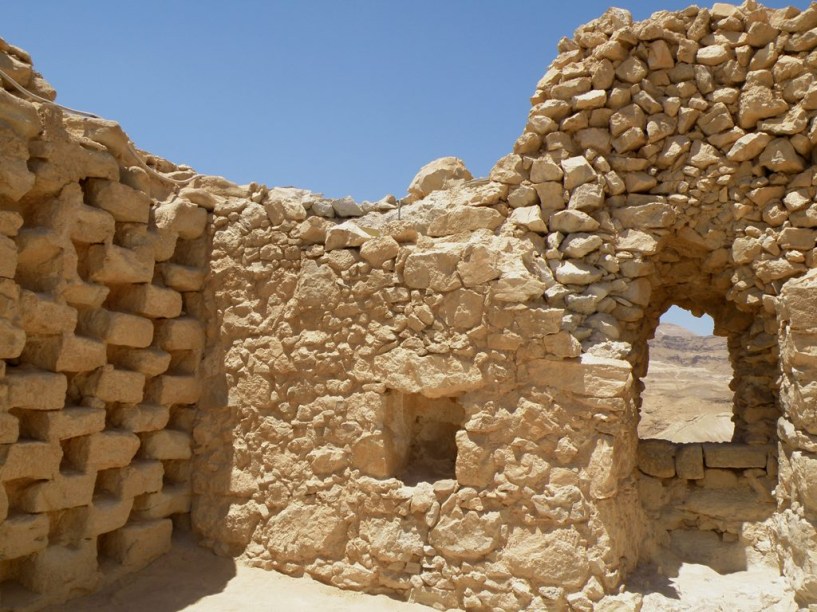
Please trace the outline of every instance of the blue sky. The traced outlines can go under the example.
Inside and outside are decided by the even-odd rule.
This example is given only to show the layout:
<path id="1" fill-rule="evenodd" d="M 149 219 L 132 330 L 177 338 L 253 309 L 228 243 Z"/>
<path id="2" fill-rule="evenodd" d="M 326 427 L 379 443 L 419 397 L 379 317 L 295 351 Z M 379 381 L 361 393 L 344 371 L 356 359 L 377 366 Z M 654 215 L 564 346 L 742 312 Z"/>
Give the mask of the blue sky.
<path id="1" fill-rule="evenodd" d="M 35 10 L 30 2 L 5 3 L 0 37 L 32 53 L 36 67 L 58 89 L 60 102 L 119 121 L 139 147 L 206 173 L 223 175 L 234 181 L 299 186 L 337 197 L 349 194 L 358 199 L 377 199 L 388 193 L 402 195 L 415 172 L 428 161 L 446 155 L 460 156 L 475 176 L 486 175 L 496 160 L 509 151 L 524 125 L 534 85 L 555 56 L 557 40 L 603 12 L 610 4 L 602 1 L 556 2 L 545 0 L 271 0 L 199 1 L 145 0 L 138 2 L 38 0 Z M 685 8 L 692 1 L 619 0 L 617 5 L 630 10 L 640 20 L 657 10 Z M 790 4 L 806 8 L 807 0 L 796 0 Z M 787 2 L 769 1 L 769 6 L 785 6 Z"/>

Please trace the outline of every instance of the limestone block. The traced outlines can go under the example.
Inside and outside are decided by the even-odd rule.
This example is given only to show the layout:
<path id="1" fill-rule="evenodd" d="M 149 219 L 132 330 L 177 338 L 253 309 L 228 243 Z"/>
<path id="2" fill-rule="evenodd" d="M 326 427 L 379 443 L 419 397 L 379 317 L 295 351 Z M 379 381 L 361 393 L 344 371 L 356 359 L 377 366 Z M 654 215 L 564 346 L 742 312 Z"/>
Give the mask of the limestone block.
<path id="1" fill-rule="evenodd" d="M 69 306 L 56 302 L 52 295 L 35 293 L 24 289 L 20 292 L 18 287 L 18 295 L 16 299 L 20 299 L 21 326 L 30 334 L 56 334 L 65 331 L 73 331 L 76 324 L 77 314 L 75 310 Z"/>
<path id="2" fill-rule="evenodd" d="M 514 209 L 510 216 L 510 220 L 514 223 L 531 231 L 538 232 L 547 232 L 547 226 L 542 215 L 542 209 L 538 206 L 526 206 Z"/>
<path id="3" fill-rule="evenodd" d="M 408 192 L 411 197 L 411 201 L 422 199 L 433 191 L 450 188 L 457 183 L 470 180 L 473 178 L 462 160 L 455 157 L 443 157 L 430 162 L 422 167 L 415 176 L 408 187 Z"/>
<path id="4" fill-rule="evenodd" d="M 5 90 L 0 90 L 0 119 L 13 128 L 16 133 L 26 138 L 31 138 L 39 134 L 42 129 L 42 125 L 37 111 L 37 107 L 31 102 Z M 10 67 L 4 66 L 5 71 Z"/>
<path id="5" fill-rule="evenodd" d="M 17 499 L 17 504 L 23 511 L 32 513 L 47 512 L 86 505 L 90 503 L 93 496 L 97 472 L 90 473 L 60 473 L 52 480 L 32 484 L 21 491 Z"/>
<path id="6" fill-rule="evenodd" d="M 6 412 L 0 412 L 0 444 L 10 444 L 16 442 L 19 437 L 19 422 L 16 416 Z"/>
<path id="7" fill-rule="evenodd" d="M 63 452 L 59 445 L 41 441 L 23 440 L 0 450 L 0 482 L 15 480 L 23 478 L 51 480 L 58 473 Z"/>
<path id="8" fill-rule="evenodd" d="M 325 250 L 329 251 L 342 248 L 359 247 L 372 238 L 377 235 L 374 231 L 363 227 L 352 221 L 348 221 L 338 225 L 332 226 L 326 231 Z"/>
<path id="9" fill-rule="evenodd" d="M 679 478 L 696 480 L 704 478 L 704 474 L 703 451 L 701 446 L 697 444 L 688 444 L 686 445 L 679 445 L 676 450 L 675 463 L 675 469 L 676 473 Z"/>
<path id="10" fill-rule="evenodd" d="M 617 208 L 613 210 L 613 216 L 622 223 L 625 228 L 641 229 L 646 228 L 657 228 L 668 227 L 675 223 L 676 217 L 676 213 L 669 204 L 661 202 L 654 202 L 652 203 Z"/>
<path id="11" fill-rule="evenodd" d="M 186 266 L 173 263 L 165 262 L 157 266 L 163 281 L 166 286 L 177 291 L 183 292 L 200 290 L 203 286 L 206 275 L 204 271 L 198 268 L 190 266 Z M 324 243 L 324 236 L 323 235 L 318 242 Z"/>
<path id="12" fill-rule="evenodd" d="M 370 240 L 364 243 L 361 247 L 360 253 L 362 258 L 374 267 L 381 267 L 385 262 L 394 258 L 398 255 L 400 248 L 398 242 L 390 236 L 381 236 Z"/>
<path id="13" fill-rule="evenodd" d="M 76 307 L 100 308 L 110 291 L 108 287 L 101 285 L 76 281 L 65 286 L 62 292 L 62 296 L 69 305 Z"/>
<path id="14" fill-rule="evenodd" d="M 0 560 L 16 559 L 36 552 L 43 549 L 48 545 L 49 517 L 45 514 L 15 514 L 10 516 L 4 521 L 0 523 Z"/>
<path id="15" fill-rule="evenodd" d="M 66 407 L 65 409 L 56 411 L 33 411 L 26 414 L 24 420 L 24 430 L 27 435 L 38 440 L 52 442 L 74 437 L 83 436 L 102 431 L 105 427 L 106 412 L 104 408 L 78 407 Z"/>
<path id="16" fill-rule="evenodd" d="M 535 359 L 527 363 L 524 368 L 520 368 L 519 378 L 537 385 L 550 387 L 589 397 L 615 397 L 623 395 L 632 382 L 631 365 L 627 361 L 584 354 L 579 361 L 557 361 L 545 359 Z"/>
<path id="17" fill-rule="evenodd" d="M 141 456 L 146 459 L 167 460 L 180 460 L 189 459 L 192 455 L 192 438 L 187 432 L 165 429 L 164 430 L 146 433 L 141 435 L 142 442 L 141 451 Z"/>
<path id="18" fill-rule="evenodd" d="M 342 553 L 346 540 L 346 523 L 335 508 L 313 504 L 293 503 L 270 519 L 270 536 L 268 548 L 276 557 L 289 561 L 301 562 L 319 557 L 330 557 Z M 252 502 L 240 506 L 232 505 L 227 520 L 245 519 L 237 526 L 240 532 L 232 534 L 231 541 L 239 541 L 252 535 L 246 527 L 254 528 L 259 518 Z M 254 511 L 255 519 L 251 522 L 248 516 L 242 518 L 241 514 Z"/>
<path id="19" fill-rule="evenodd" d="M 556 212 L 549 217 L 548 224 L 551 230 L 565 233 L 586 232 L 592 232 L 599 228 L 599 222 L 585 212 L 577 210 L 564 210 Z"/>
<path id="20" fill-rule="evenodd" d="M 170 414 L 168 406 L 144 404 L 137 405 L 119 404 L 110 411 L 111 425 L 132 432 L 143 432 L 160 430 L 167 426 Z"/>
<path id="21" fill-rule="evenodd" d="M 808 229 L 789 227 L 782 230 L 778 237 L 778 242 L 779 246 L 786 249 L 808 250 L 813 249 L 817 238 L 817 232 Z"/>
<path id="22" fill-rule="evenodd" d="M 139 495 L 157 491 L 162 488 L 164 471 L 161 461 L 137 460 L 122 468 L 106 470 L 99 473 L 97 485 L 102 489 L 121 499 L 133 498 Z"/>
<path id="23" fill-rule="evenodd" d="M 473 362 L 460 359 L 454 356 L 448 356 L 431 354 L 422 356 L 413 351 L 399 348 L 375 357 L 373 371 L 390 388 L 406 393 L 420 393 L 430 398 L 453 396 L 480 388 L 484 383 L 483 374 Z"/>
<path id="24" fill-rule="evenodd" d="M 130 515 L 134 501 L 132 497 L 119 498 L 106 496 L 96 496 L 91 503 L 80 516 L 74 529 L 82 537 L 92 538 L 99 535 L 113 531 L 122 527 L 126 524 Z"/>
<path id="25" fill-rule="evenodd" d="M 182 351 L 189 350 L 198 351 L 204 348 L 204 332 L 201 323 L 192 317 L 182 317 L 171 320 L 159 321 L 156 324 L 155 344 L 165 351 Z"/>
<path id="26" fill-rule="evenodd" d="M 83 244 L 88 244 L 103 243 L 113 238 L 115 230 L 115 220 L 113 216 L 104 210 L 84 205 L 82 205 L 77 208 L 74 219 L 74 223 L 71 232 L 71 239 L 75 242 Z"/>
<path id="27" fill-rule="evenodd" d="M 739 469 L 758 468 L 765 468 L 769 450 L 764 446 L 754 446 L 736 443 L 703 443 L 703 449 L 706 466 L 712 468 L 735 468 Z"/>
<path id="28" fill-rule="evenodd" d="M 477 560 L 485 556 L 497 547 L 499 539 L 499 531 L 502 521 L 498 512 L 489 512 L 481 515 L 473 511 L 463 513 L 459 512 L 449 516 L 443 516 L 429 535 L 429 543 L 444 555 L 465 560 Z"/>
<path id="29" fill-rule="evenodd" d="M 140 445 L 140 439 L 134 434 L 129 432 L 110 430 L 69 439 L 65 446 L 66 456 L 75 468 L 84 472 L 97 471 L 127 466 L 134 457 Z"/>
<path id="30" fill-rule="evenodd" d="M 817 481 L 814 476 L 817 476 L 817 459 L 813 454 L 800 451 L 794 451 L 791 456 L 791 464 L 794 483 L 796 487 L 798 497 L 803 505 L 809 512 L 814 513 L 817 509 Z"/>
<path id="31" fill-rule="evenodd" d="M 492 230 L 499 226 L 506 218 L 494 208 L 484 207 L 462 206 L 454 209 L 441 215 L 432 221 L 428 228 L 428 235 L 437 237 L 452 235 L 484 228 Z"/>
<path id="32" fill-rule="evenodd" d="M 778 138 L 771 141 L 760 155 L 760 165 L 764 166 L 773 172 L 790 173 L 794 173 L 801 172 L 805 166 L 803 159 L 797 153 L 788 138 Z"/>
<path id="33" fill-rule="evenodd" d="M 0 319 L 0 359 L 13 359 L 19 357 L 25 347 L 26 341 L 26 335 L 25 331 L 6 319 Z"/>
<path id="34" fill-rule="evenodd" d="M 676 474 L 675 463 L 674 459 L 676 448 L 673 443 L 663 440 L 652 439 L 639 441 L 637 455 L 637 466 L 645 474 L 659 478 L 673 478 Z"/>
<path id="35" fill-rule="evenodd" d="M 53 410 L 63 408 L 67 389 L 67 380 L 66 375 L 25 368 L 15 368 L 7 370 L 6 377 L 8 388 L 8 400 L 10 408 L 21 408 L 33 410 Z"/>
<path id="36" fill-rule="evenodd" d="M 137 404 L 142 401 L 144 394 L 145 375 L 139 372 L 116 369 L 108 364 L 95 372 L 86 380 L 83 386 L 84 392 L 106 402 L 113 402 L 133 404 Z"/>
<path id="37" fill-rule="evenodd" d="M 152 280 L 154 264 L 153 258 L 144 250 L 138 251 L 127 249 L 113 244 L 95 245 L 89 247 L 87 256 L 89 277 L 91 281 L 104 284 L 141 283 L 147 283 Z"/>
<path id="38" fill-rule="evenodd" d="M 89 179 L 85 185 L 85 198 L 88 204 L 102 209 L 110 213 L 116 221 L 121 222 L 148 223 L 150 214 L 150 197 L 146 194 L 121 183 L 100 179 Z"/>
<path id="39" fill-rule="evenodd" d="M 23 352 L 23 358 L 26 362 L 41 368 L 57 372 L 81 372 L 90 371 L 102 366 L 107 362 L 106 345 L 96 339 L 78 336 L 68 333 L 64 333 L 58 336 L 35 337 L 30 339 Z"/>
<path id="40" fill-rule="evenodd" d="M 139 372 L 149 377 L 154 377 L 166 372 L 171 362 L 171 355 L 159 349 L 152 347 L 141 349 L 135 349 L 128 347 L 108 347 L 108 361 L 118 368 Z"/>
<path id="41" fill-rule="evenodd" d="M 0 277 L 14 279 L 18 259 L 17 248 L 14 241 L 6 236 L 0 235 Z"/>
<path id="42" fill-rule="evenodd" d="M 132 287 L 126 292 L 119 295 L 112 303 L 114 307 L 120 310 L 151 318 L 174 318 L 180 316 L 182 309 L 182 295 L 174 290 L 150 284 L 140 284 Z M 160 264 L 165 267 L 172 264 Z"/>
<path id="43" fill-rule="evenodd" d="M 160 556 L 168 552 L 171 545 L 172 523 L 170 519 L 156 520 L 130 523 L 120 529 L 107 534 L 100 538 L 101 549 L 106 555 L 115 559 L 123 565 L 133 569 L 142 568 Z"/>
<path id="44" fill-rule="evenodd" d="M 557 586 L 573 589 L 580 587 L 585 583 L 590 570 L 585 542 L 574 528 L 558 529 L 547 532 L 520 526 L 514 526 L 510 528 L 507 544 L 499 555 L 501 562 L 511 575 L 524 577 L 535 578 L 547 585 Z M 547 555 L 539 554 L 543 550 L 549 551 Z"/>
<path id="45" fill-rule="evenodd" d="M 149 347 L 153 339 L 154 329 L 152 320 L 139 316 L 101 309 L 84 312 L 80 318 L 79 324 L 85 333 L 99 338 L 112 345 L 139 348 Z"/>
<path id="46" fill-rule="evenodd" d="M 181 484 L 165 486 L 161 491 L 140 496 L 134 500 L 133 510 L 138 519 L 145 520 L 165 518 L 175 514 L 182 514 L 190 512 L 191 500 L 191 492 L 189 484 Z"/>
<path id="47" fill-rule="evenodd" d="M 172 231 L 177 234 L 181 239 L 190 240 L 198 238 L 203 233 L 206 226 L 208 217 L 207 210 L 193 203 L 181 198 L 176 198 L 168 202 L 164 202 L 155 207 L 152 212 L 155 224 L 158 228 Z"/>
<path id="48" fill-rule="evenodd" d="M 56 591 L 66 592 L 75 591 L 90 591 L 96 587 L 100 577 L 97 571 L 97 546 L 94 540 L 86 539 L 70 546 L 52 545 L 36 553 L 22 563 L 20 574 L 20 583 L 28 589 L 37 593 L 50 593 Z"/>
<path id="49" fill-rule="evenodd" d="M 176 404 L 193 404 L 197 402 L 201 394 L 201 382 L 197 376 L 189 376 L 169 375 L 165 374 L 157 377 L 152 380 L 148 388 L 147 397 L 156 404 L 168 406 Z"/>

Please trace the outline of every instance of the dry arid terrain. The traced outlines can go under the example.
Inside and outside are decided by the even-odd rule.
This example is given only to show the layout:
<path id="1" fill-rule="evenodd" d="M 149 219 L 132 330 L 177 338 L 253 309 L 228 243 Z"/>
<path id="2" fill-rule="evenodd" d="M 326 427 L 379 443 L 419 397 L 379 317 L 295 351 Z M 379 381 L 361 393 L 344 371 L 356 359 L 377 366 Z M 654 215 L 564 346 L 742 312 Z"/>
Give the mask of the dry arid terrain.
<path id="1" fill-rule="evenodd" d="M 730 441 L 733 432 L 732 413 L 732 393 L 728 387 L 733 375 L 725 338 L 714 336 L 700 336 L 678 325 L 662 323 L 649 343 L 650 357 L 648 375 L 644 381 L 639 434 L 640 438 L 662 438 L 678 443 L 704 441 Z"/>

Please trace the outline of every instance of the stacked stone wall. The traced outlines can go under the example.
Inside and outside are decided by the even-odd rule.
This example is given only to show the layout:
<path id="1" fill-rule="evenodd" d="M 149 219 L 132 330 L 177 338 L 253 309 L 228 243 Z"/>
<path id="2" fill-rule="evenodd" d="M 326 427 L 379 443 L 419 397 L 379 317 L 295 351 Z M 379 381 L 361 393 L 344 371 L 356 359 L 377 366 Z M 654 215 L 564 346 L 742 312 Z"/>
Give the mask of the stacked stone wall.
<path id="1" fill-rule="evenodd" d="M 199 366 L 204 346 L 201 290 L 206 270 L 205 228 L 209 212 L 151 177 L 129 150 L 127 138 L 113 122 L 67 116 L 58 109 L 0 89 L 0 128 L 3 158 L 0 171 L 0 609 L 26 610 L 92 590 L 126 572 L 142 567 L 169 549 L 174 522 L 189 523 L 191 432 L 200 391 Z M 31 68 L 27 54 L 0 41 L 2 68 L 23 86 L 51 98 L 54 92 Z"/>

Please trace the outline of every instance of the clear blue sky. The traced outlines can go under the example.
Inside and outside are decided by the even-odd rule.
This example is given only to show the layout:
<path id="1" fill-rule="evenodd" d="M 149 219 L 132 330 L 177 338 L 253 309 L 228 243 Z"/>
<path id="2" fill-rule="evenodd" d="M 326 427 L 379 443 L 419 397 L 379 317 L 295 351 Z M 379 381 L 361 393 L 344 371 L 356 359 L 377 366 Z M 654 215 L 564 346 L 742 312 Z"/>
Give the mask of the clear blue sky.
<path id="1" fill-rule="evenodd" d="M 58 89 L 60 102 L 119 121 L 139 147 L 206 173 L 223 175 L 234 181 L 299 186 L 337 197 L 349 194 L 358 199 L 377 199 L 388 193 L 402 195 L 415 172 L 428 161 L 448 154 L 462 157 L 475 176 L 486 175 L 497 158 L 507 153 L 523 128 L 533 87 L 555 56 L 558 39 L 604 11 L 610 4 L 597 0 L 558 2 L 547 0 L 329 0 L 139 1 L 40 0 L 4 3 L 0 36 L 32 53 L 37 68 Z M 685 8 L 691 1 L 620 0 L 617 5 L 630 10 L 640 20 L 657 10 Z M 805 8 L 807 0 L 796 0 L 790 3 Z M 771 0 L 769 6 L 783 6 L 789 3 Z"/>

